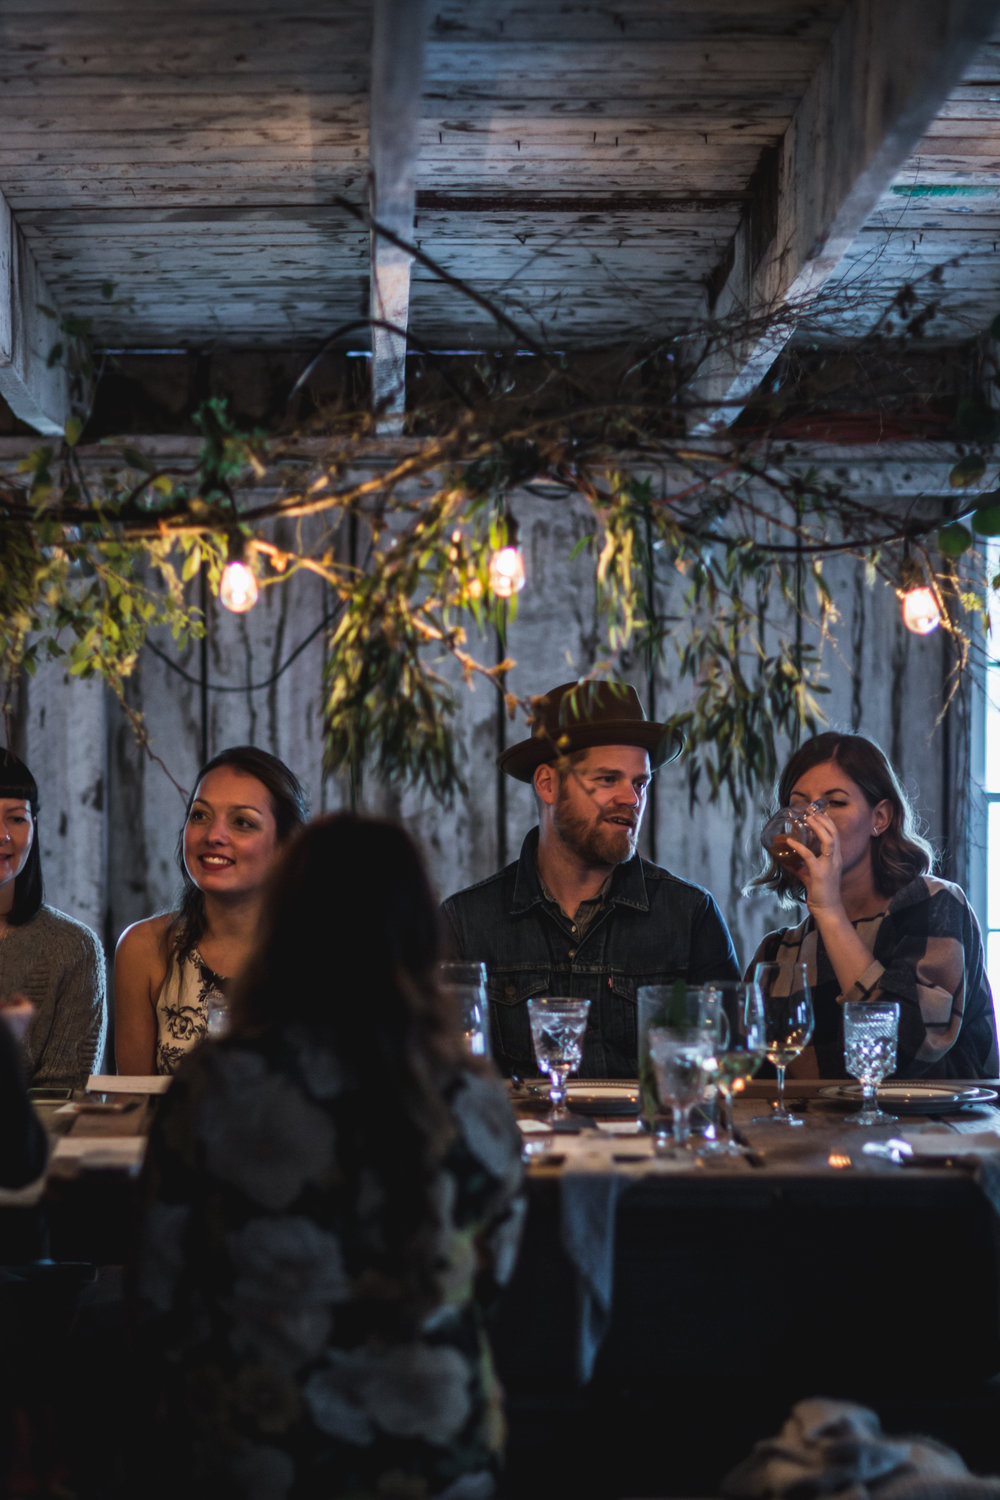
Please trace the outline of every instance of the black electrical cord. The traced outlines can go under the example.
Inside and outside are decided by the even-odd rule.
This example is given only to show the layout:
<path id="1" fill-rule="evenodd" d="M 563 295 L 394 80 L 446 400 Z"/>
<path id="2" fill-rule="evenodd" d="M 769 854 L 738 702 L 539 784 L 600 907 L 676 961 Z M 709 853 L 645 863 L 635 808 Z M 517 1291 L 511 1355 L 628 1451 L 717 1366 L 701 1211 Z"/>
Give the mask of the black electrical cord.
<path id="1" fill-rule="evenodd" d="M 319 623 L 299 644 L 269 678 L 257 684 L 228 685 L 212 683 L 206 686 L 208 692 L 236 692 L 261 691 L 273 685 L 320 633 L 335 621 L 343 606 L 342 600 L 336 610 L 327 614 Z M 147 638 L 144 646 L 188 684 L 201 688 L 203 684 L 203 679 L 188 672 Z"/>

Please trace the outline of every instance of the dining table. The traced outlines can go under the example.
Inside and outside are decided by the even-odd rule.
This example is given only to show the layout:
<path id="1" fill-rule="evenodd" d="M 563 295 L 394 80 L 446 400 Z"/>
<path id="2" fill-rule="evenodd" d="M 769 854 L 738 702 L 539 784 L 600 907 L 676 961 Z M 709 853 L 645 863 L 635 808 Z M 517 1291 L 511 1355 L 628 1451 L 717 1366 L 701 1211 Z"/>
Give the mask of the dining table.
<path id="1" fill-rule="evenodd" d="M 704 1478 L 704 1429 L 709 1425 L 720 1474 L 759 1438 L 777 1431 L 794 1401 L 814 1394 L 870 1402 L 886 1419 L 987 1449 L 1000 1425 L 1000 1178 L 1000 1080 L 891 1081 L 896 1120 L 874 1128 L 849 1122 L 859 1103 L 856 1084 L 789 1079 L 786 1100 L 801 1124 L 775 1123 L 776 1083 L 752 1080 L 734 1100 L 733 1125 L 741 1149 L 732 1156 L 691 1151 L 660 1155 L 638 1118 L 639 1086 L 631 1080 L 582 1080 L 570 1086 L 570 1124 L 547 1129 L 546 1084 L 536 1079 L 510 1088 L 523 1133 L 528 1201 L 525 1236 L 515 1276 L 495 1319 L 493 1342 L 521 1470 L 538 1466 L 562 1429 L 564 1452 L 588 1452 L 588 1434 L 614 1429 L 616 1476 L 636 1493 L 713 1493 Z M 681 1489 L 665 1487 L 667 1469 Z"/>
<path id="2" fill-rule="evenodd" d="M 488 1330 L 507 1399 L 510 1473 L 521 1493 L 549 1492 L 555 1480 L 590 1494 L 715 1495 L 720 1475 L 760 1438 L 777 1431 L 795 1401 L 814 1395 L 868 1402 L 887 1429 L 931 1432 L 987 1467 L 1000 1417 L 1000 1079 L 909 1084 L 895 1123 L 873 1128 L 851 1124 L 851 1085 L 790 1079 L 786 1101 L 803 1122 L 791 1128 L 774 1122 L 775 1083 L 752 1081 L 734 1100 L 735 1155 L 681 1154 L 660 1154 L 639 1118 L 639 1089 L 633 1080 L 572 1082 L 568 1125 L 549 1127 L 546 1083 L 508 1085 L 522 1133 L 527 1203 L 524 1237 L 513 1279 L 493 1309 Z M 52 1143 L 47 1173 L 27 1189 L 0 1191 L 0 1264 L 44 1260 L 112 1267 L 129 1260 L 137 1220 L 140 1168 L 159 1092 L 167 1081 L 97 1079 L 65 1101 L 36 1102 Z"/>

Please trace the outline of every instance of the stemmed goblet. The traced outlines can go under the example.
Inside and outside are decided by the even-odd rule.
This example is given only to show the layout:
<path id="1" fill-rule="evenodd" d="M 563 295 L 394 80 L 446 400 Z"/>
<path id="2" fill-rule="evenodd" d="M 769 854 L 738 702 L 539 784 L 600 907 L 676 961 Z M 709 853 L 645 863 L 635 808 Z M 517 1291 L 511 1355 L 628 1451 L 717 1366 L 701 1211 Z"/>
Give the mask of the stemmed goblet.
<path id="1" fill-rule="evenodd" d="M 862 1088 L 862 1107 L 860 1112 L 846 1117 L 848 1122 L 866 1126 L 896 1123 L 896 1117 L 881 1110 L 877 1101 L 877 1086 L 896 1066 L 899 1013 L 899 1003 L 887 1001 L 848 1001 L 843 1008 L 846 1071 L 860 1081 Z"/>
<path id="2" fill-rule="evenodd" d="M 764 1008 L 764 1025 L 767 1059 L 775 1068 L 777 1076 L 777 1109 L 769 1115 L 755 1118 L 753 1123 L 775 1123 L 790 1126 L 800 1126 L 805 1122 L 788 1111 L 784 1097 L 785 1074 L 788 1064 L 800 1055 L 811 1039 L 814 1026 L 814 1016 L 806 963 L 783 964 L 775 962 L 755 965 L 754 978 L 760 986 Z"/>
<path id="3" fill-rule="evenodd" d="M 650 1027 L 648 1035 L 650 1056 L 654 1068 L 659 1102 L 671 1107 L 673 1119 L 673 1145 L 669 1145 L 664 1131 L 657 1129 L 654 1133 L 654 1151 L 659 1155 L 679 1155 L 691 1150 L 690 1115 L 692 1107 L 701 1097 L 705 1086 L 706 1066 L 715 1049 L 715 1039 L 711 1031 L 693 1023 L 672 1027 Z"/>
<path id="4" fill-rule="evenodd" d="M 570 1117 L 566 1105 L 568 1075 L 579 1067 L 582 1055 L 582 1043 L 587 1023 L 590 1001 L 573 997 L 532 997 L 528 1002 L 532 1041 L 538 1066 L 550 1076 L 551 1084 L 549 1095 L 553 1108 L 550 1118 L 554 1122 L 565 1121 Z"/>
<path id="5" fill-rule="evenodd" d="M 743 1150 L 733 1134 L 733 1096 L 759 1069 L 764 1059 L 766 1048 L 762 994 L 756 980 L 744 981 L 716 981 L 703 986 L 701 992 L 706 1000 L 715 996 L 721 1008 L 717 1048 L 713 1068 L 711 1056 L 706 1063 L 710 1082 L 714 1079 L 723 1108 L 718 1113 L 715 1141 L 702 1147 L 702 1152 L 713 1155 L 742 1156 Z"/>

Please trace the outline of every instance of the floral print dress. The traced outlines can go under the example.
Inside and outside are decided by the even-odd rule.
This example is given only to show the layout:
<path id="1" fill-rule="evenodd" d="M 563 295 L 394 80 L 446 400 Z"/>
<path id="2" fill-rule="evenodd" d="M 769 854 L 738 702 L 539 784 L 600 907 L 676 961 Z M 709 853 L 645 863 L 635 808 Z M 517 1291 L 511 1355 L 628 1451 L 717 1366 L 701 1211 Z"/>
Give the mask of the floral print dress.
<path id="1" fill-rule="evenodd" d="M 195 947 L 183 957 L 174 956 L 156 1002 L 157 1034 L 155 1064 L 156 1073 L 162 1075 L 172 1074 L 182 1059 L 208 1035 L 210 1010 L 214 1002 L 225 1000 L 228 980 L 217 974 L 204 961 Z"/>
<path id="2" fill-rule="evenodd" d="M 334 1056 L 316 1036 L 289 1026 L 279 1035 L 206 1044 L 186 1061 L 160 1106 L 147 1157 L 148 1197 L 137 1279 L 147 1373 L 154 1373 L 155 1470 L 165 1492 L 223 1500 L 419 1500 L 425 1496 L 480 1500 L 493 1494 L 503 1431 L 501 1400 L 483 1327 L 482 1306 L 513 1270 L 522 1216 L 520 1138 L 502 1084 L 493 1076 L 461 1071 L 444 1084 L 456 1134 L 431 1184 L 437 1257 L 437 1304 L 407 1338 L 387 1337 L 384 1310 L 403 1290 L 379 1269 L 382 1184 L 340 1144 L 353 1093 Z"/>

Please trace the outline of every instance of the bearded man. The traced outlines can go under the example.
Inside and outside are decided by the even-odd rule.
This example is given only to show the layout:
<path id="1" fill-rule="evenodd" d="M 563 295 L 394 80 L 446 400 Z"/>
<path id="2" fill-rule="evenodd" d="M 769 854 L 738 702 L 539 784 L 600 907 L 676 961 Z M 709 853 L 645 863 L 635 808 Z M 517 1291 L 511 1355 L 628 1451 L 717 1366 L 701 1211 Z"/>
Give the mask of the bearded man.
<path id="1" fill-rule="evenodd" d="M 588 997 L 591 1003 L 579 1077 L 634 1078 L 637 1073 L 637 991 L 639 986 L 740 978 L 736 955 L 726 924 L 711 893 L 638 856 L 637 843 L 653 771 L 681 754 L 683 738 L 666 726 L 647 720 L 635 688 L 600 681 L 564 684 L 534 700 L 531 738 L 507 748 L 497 762 L 506 774 L 534 785 L 540 822 L 525 838 L 518 860 L 491 877 L 448 898 L 443 904 L 447 944 L 453 956 L 487 964 L 494 1060 L 503 1074 L 536 1074 L 526 1001 L 537 994 Z"/>

